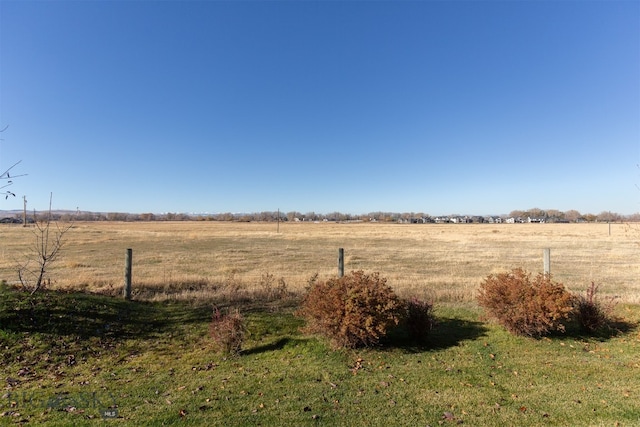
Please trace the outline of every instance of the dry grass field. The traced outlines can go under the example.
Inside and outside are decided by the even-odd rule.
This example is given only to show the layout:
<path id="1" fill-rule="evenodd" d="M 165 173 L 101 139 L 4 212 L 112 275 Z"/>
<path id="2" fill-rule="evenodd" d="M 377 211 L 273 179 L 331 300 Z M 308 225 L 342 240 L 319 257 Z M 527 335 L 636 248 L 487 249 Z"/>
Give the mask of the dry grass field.
<path id="1" fill-rule="evenodd" d="M 122 426 L 193 425 L 253 426 L 258 425 L 307 426 L 313 425 L 386 426 L 390 425 L 557 426 L 640 426 L 639 383 L 640 234 L 637 226 L 594 224 L 407 225 L 366 223 L 354 224 L 319 223 L 281 224 L 278 232 L 274 223 L 199 222 L 76 222 L 65 236 L 66 247 L 49 271 L 52 287 L 83 292 L 37 292 L 34 296 L 0 284 L 0 378 L 5 385 L 0 402 L 0 425 L 93 426 L 106 413 Z M 432 299 L 437 325 L 420 344 L 391 333 L 380 347 L 337 350 L 301 329 L 305 321 L 294 314 L 300 300 L 276 291 L 281 277 L 289 291 L 302 291 L 315 274 L 324 279 L 337 274 L 338 247 L 345 250 L 345 272 L 358 269 L 382 274 L 400 295 Z M 621 297 L 612 324 L 591 337 L 570 323 L 564 333 L 536 339 L 513 335 L 499 324 L 487 321 L 473 296 L 485 276 L 520 266 L 536 274 L 542 270 L 544 248 L 551 248 L 551 273 L 573 291 L 582 291 L 594 280 L 605 295 Z M 16 283 L 18 263 L 24 261 L 34 240 L 33 228 L 4 224 L 0 226 L 0 282 Z M 241 310 L 246 329 L 241 353 L 232 357 L 217 351 L 211 327 L 212 308 Z M 133 249 L 133 302 L 121 298 L 126 248 Z"/>
<path id="2" fill-rule="evenodd" d="M 425 297 L 435 301 L 471 301 L 481 280 L 489 274 L 520 266 L 534 273 L 543 271 L 543 249 L 551 248 L 551 276 L 574 291 L 582 291 L 593 281 L 599 284 L 602 294 L 619 296 L 622 302 L 640 303 L 640 225 L 614 224 L 442 224 L 411 225 L 370 223 L 281 223 L 278 231 L 275 223 L 230 223 L 201 221 L 197 222 L 79 222 L 66 234 L 63 252 L 49 270 L 52 288 L 81 289 L 112 294 L 122 292 L 126 248 L 133 248 L 133 295 L 139 299 L 196 298 L 226 289 L 255 289 L 266 285 L 268 275 L 276 281 L 283 279 L 290 291 L 301 291 L 316 272 L 321 279 L 337 274 L 338 248 L 345 248 L 345 272 L 362 269 L 368 272 L 379 272 L 399 294 Z M 17 264 L 33 253 L 34 229 L 4 224 L 0 226 L 0 279 L 12 284 L 17 281 Z"/>

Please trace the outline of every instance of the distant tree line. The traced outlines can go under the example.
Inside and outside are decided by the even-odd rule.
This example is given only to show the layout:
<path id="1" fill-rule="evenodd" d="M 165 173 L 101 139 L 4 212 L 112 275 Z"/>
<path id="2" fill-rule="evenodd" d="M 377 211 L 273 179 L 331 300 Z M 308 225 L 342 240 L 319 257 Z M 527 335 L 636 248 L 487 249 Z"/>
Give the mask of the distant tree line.
<path id="1" fill-rule="evenodd" d="M 271 211 L 265 211 L 254 213 L 228 213 L 205 214 L 175 213 L 135 213 L 113 212 L 103 213 L 76 211 L 55 211 L 51 213 L 53 220 L 66 221 L 123 221 L 127 222 L 144 221 L 217 221 L 240 222 L 366 222 L 401 223 L 428 223 L 443 222 L 466 223 L 483 223 L 504 222 L 508 219 L 515 219 L 515 222 L 561 222 L 640 222 L 640 213 L 625 215 L 608 211 L 604 211 L 597 214 L 583 214 L 576 210 L 561 211 L 553 209 L 545 210 L 533 208 L 526 210 L 515 210 L 506 215 L 482 216 L 459 215 L 435 216 L 420 212 L 410 212 L 400 213 L 379 211 L 356 215 L 347 213 L 335 212 L 324 214 L 312 212 L 303 213 L 296 211 L 285 212 Z M 23 218 L 22 213 L 14 213 L 0 218 L 1 222 L 22 222 Z M 29 222 L 33 222 L 40 213 L 33 212 L 28 214 Z"/>

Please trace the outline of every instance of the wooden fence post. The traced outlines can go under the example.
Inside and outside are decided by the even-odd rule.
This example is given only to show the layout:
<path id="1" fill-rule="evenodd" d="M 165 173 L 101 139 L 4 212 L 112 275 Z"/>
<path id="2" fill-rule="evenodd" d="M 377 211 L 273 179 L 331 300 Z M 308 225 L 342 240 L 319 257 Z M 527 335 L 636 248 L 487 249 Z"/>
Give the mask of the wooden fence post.
<path id="1" fill-rule="evenodd" d="M 543 254 L 543 262 L 544 274 L 547 276 L 551 275 L 550 274 L 550 248 L 545 248 Z"/>
<path id="2" fill-rule="evenodd" d="M 125 265 L 125 276 L 124 289 L 123 293 L 126 300 L 131 300 L 131 290 L 132 268 L 132 249 L 130 248 L 126 250 Z"/>
<path id="3" fill-rule="evenodd" d="M 338 277 L 343 277 L 344 275 L 344 250 L 343 248 L 339 248 L 338 257 Z"/>

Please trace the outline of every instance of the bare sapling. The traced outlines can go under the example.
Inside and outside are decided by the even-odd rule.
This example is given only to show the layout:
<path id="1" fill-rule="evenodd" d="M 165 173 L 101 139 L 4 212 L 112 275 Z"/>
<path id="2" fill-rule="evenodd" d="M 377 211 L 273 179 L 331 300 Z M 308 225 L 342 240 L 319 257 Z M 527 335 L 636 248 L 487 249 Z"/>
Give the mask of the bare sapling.
<path id="1" fill-rule="evenodd" d="M 48 268 L 59 256 L 64 244 L 64 236 L 73 227 L 73 221 L 63 226 L 53 220 L 51 206 L 51 201 L 52 197 L 50 196 L 49 210 L 46 216 L 39 220 L 34 210 L 35 225 L 33 229 L 34 240 L 29 253 L 25 262 L 19 265 L 18 272 L 19 280 L 23 288 L 33 294 L 44 287 L 50 280 L 47 276 Z M 30 267 L 35 263 L 35 268 Z"/>

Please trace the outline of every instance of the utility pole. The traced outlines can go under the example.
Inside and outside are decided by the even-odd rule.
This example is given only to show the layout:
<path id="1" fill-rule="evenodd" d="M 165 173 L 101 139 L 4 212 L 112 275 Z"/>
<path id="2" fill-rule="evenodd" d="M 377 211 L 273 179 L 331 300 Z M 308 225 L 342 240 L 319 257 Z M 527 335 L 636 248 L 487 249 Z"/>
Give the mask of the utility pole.
<path id="1" fill-rule="evenodd" d="M 23 227 L 26 227 L 27 225 L 27 218 L 26 214 L 27 210 L 26 209 L 27 205 L 27 201 L 26 196 L 23 196 Z"/>

